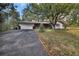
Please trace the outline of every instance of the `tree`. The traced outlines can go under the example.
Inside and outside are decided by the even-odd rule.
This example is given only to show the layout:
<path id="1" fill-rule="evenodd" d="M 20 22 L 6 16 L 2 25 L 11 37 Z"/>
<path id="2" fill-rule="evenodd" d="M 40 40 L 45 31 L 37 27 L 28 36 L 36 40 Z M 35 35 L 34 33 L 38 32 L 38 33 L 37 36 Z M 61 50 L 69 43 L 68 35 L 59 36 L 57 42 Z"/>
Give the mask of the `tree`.
<path id="1" fill-rule="evenodd" d="M 9 22 L 13 22 L 14 24 L 12 25 L 17 24 L 16 27 L 18 24 L 19 19 L 20 21 L 20 16 L 16 9 L 15 8 L 14 4 L 12 3 L 8 3 L 10 4 L 6 3 L 6 4 L 2 3 L 1 5 L 0 3 L 0 31 L 5 30 L 9 30 L 11 26 L 8 25 L 12 24 Z M 4 30 L 3 26 L 4 27 L 6 28 Z M 6 25 L 4 25 L 4 24 L 5 24 Z"/>
<path id="2" fill-rule="evenodd" d="M 44 19 L 46 16 L 47 20 L 48 18 L 50 22 L 54 27 L 55 29 L 55 26 L 57 22 L 57 21 L 61 20 L 60 17 L 63 16 L 64 16 L 63 19 L 67 14 L 68 16 L 70 12 L 74 9 L 75 10 L 79 10 L 79 6 L 78 8 L 79 4 L 75 4 L 71 3 L 73 4 L 70 4 L 66 3 L 68 4 L 62 3 L 63 4 L 55 3 L 50 3 L 52 4 L 46 3 L 42 3 L 40 4 L 29 4 L 29 9 L 28 9 L 31 13 L 36 14 L 38 15 L 36 16 L 41 16 L 41 19 Z M 74 14 L 74 15 L 76 15 L 71 17 L 76 18 L 77 15 L 76 14 L 78 13 Z M 75 19 L 75 21 L 76 21 L 76 20 Z"/>
<path id="3" fill-rule="evenodd" d="M 15 4 L 12 4 L 9 12 L 10 21 L 11 27 L 16 28 L 14 27 L 18 27 L 19 23 L 18 25 L 18 21 L 20 21 L 20 15 L 18 11 L 16 10 L 16 6 L 13 5 Z"/>
<path id="4" fill-rule="evenodd" d="M 2 31 L 2 25 L 4 21 L 4 17 L 2 17 L 6 14 L 3 13 L 6 13 L 2 10 L 4 10 L 11 5 L 7 3 L 0 3 L 0 31 Z"/>

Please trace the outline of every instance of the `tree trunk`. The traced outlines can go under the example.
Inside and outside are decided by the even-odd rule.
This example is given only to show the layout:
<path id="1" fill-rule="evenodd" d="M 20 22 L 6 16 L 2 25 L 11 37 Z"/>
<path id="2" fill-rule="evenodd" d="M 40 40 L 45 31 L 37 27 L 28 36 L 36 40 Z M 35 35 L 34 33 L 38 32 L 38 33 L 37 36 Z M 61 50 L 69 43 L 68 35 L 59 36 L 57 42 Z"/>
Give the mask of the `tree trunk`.
<path id="1" fill-rule="evenodd" d="M 58 18 L 57 20 L 57 16 L 54 17 L 54 21 L 53 24 L 55 30 L 55 25 L 56 25 Z"/>

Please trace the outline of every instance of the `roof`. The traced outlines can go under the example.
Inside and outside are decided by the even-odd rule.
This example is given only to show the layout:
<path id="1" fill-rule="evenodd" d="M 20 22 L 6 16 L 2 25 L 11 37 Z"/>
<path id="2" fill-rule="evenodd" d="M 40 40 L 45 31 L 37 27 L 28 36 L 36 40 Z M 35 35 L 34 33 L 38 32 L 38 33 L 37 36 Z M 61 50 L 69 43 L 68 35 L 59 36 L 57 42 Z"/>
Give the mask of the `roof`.
<path id="1" fill-rule="evenodd" d="M 45 24 L 49 24 L 51 22 L 40 22 L 34 21 L 36 22 L 28 21 L 20 21 L 19 24 L 38 24 L 36 23 L 41 24 L 39 23 Z"/>
<path id="2" fill-rule="evenodd" d="M 19 24 L 50 24 L 50 22 L 45 22 L 44 20 L 44 22 L 32 21 L 19 21 Z M 62 23 L 65 27 L 66 25 L 67 24 L 63 21 L 56 21 Z"/>

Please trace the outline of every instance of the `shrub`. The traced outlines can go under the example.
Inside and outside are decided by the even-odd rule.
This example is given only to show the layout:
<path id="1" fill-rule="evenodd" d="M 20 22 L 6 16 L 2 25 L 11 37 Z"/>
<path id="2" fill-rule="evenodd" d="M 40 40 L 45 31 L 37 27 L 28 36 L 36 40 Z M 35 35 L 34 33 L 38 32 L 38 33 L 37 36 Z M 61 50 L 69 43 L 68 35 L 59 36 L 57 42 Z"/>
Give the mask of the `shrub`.
<path id="1" fill-rule="evenodd" d="M 45 30 L 44 26 L 43 25 L 42 23 L 39 28 L 39 32 L 44 32 Z"/>

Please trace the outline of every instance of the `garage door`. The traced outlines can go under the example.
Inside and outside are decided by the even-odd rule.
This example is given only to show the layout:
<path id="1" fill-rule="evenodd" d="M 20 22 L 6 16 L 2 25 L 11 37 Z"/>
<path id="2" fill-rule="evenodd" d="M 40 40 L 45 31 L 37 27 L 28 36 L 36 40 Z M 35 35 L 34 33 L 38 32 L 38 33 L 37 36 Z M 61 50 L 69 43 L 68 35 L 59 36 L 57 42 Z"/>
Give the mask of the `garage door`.
<path id="1" fill-rule="evenodd" d="M 22 30 L 23 29 L 33 29 L 33 25 L 35 24 L 20 24 Z"/>

